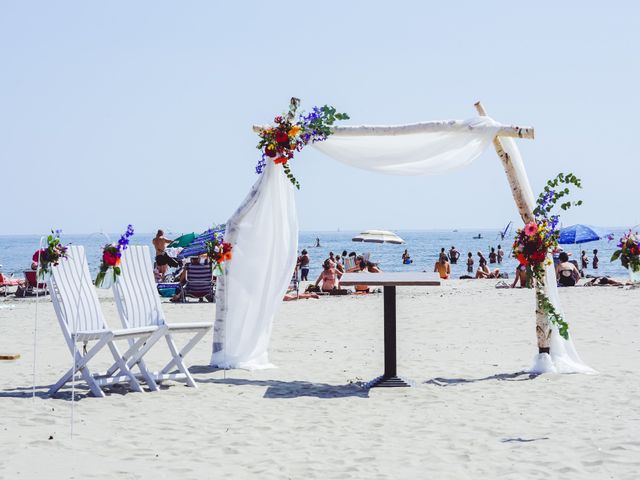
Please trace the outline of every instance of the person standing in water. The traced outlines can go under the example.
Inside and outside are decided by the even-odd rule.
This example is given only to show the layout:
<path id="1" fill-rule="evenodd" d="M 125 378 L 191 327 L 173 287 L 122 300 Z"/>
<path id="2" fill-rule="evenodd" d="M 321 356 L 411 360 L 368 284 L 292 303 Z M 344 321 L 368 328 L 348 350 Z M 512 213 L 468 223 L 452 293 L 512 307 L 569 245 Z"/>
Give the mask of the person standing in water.
<path id="1" fill-rule="evenodd" d="M 494 247 L 491 247 L 491 250 L 489 254 L 489 263 L 494 264 L 496 263 L 497 259 L 497 255 Z"/>
<path id="2" fill-rule="evenodd" d="M 598 269 L 599 260 L 597 256 L 599 250 L 595 249 L 593 251 L 593 256 L 592 263 L 593 269 Z"/>
<path id="3" fill-rule="evenodd" d="M 316 244 L 315 247 L 319 247 L 321 246 L 320 244 L 320 240 L 317 236 L 316 240 Z"/>
<path id="4" fill-rule="evenodd" d="M 407 249 L 406 248 L 403 254 L 402 253 L 402 258 L 403 264 L 404 264 L 410 263 L 410 256 Z"/>
<path id="5" fill-rule="evenodd" d="M 301 281 L 308 281 L 308 277 L 310 260 L 307 250 L 303 249 L 298 259 L 298 265 L 300 269 L 301 275 Z"/>
<path id="6" fill-rule="evenodd" d="M 474 270 L 473 269 L 474 261 L 473 256 L 471 252 L 468 252 L 467 265 L 467 272 L 469 273 L 473 273 Z"/>
<path id="7" fill-rule="evenodd" d="M 460 256 L 460 252 L 456 250 L 455 246 L 452 246 L 450 250 L 449 251 L 449 257 L 451 264 L 457 264 L 457 260 L 458 260 Z"/>
<path id="8" fill-rule="evenodd" d="M 504 257 L 504 252 L 502 249 L 501 245 L 498 245 L 497 256 L 497 262 L 502 265 L 502 261 Z"/>
<path id="9" fill-rule="evenodd" d="M 585 250 L 584 249 L 581 253 L 581 266 L 582 270 L 584 270 L 588 268 L 588 264 L 589 260 Z"/>

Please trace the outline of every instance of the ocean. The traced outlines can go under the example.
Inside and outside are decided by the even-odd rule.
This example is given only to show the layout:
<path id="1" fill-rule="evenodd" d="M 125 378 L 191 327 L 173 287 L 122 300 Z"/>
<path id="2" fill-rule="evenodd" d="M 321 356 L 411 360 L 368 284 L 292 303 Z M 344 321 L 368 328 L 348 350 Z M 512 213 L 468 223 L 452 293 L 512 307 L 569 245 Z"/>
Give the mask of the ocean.
<path id="1" fill-rule="evenodd" d="M 406 241 L 404 245 L 380 244 L 352 242 L 351 238 L 360 232 L 350 231 L 323 232 L 302 231 L 299 236 L 299 250 L 307 249 L 311 259 L 310 280 L 315 280 L 320 273 L 323 260 L 328 257 L 330 251 L 340 255 L 343 251 L 360 253 L 369 252 L 373 261 L 378 263 L 383 271 L 433 271 L 440 249 L 444 247 L 447 251 L 453 245 L 462 253 L 458 265 L 452 265 L 452 279 L 466 274 L 466 258 L 468 252 L 472 252 L 474 257 L 474 270 L 478 265 L 477 251 L 481 251 L 487 258 L 491 247 L 497 247 L 500 243 L 508 256 L 513 236 L 512 232 L 501 242 L 498 230 L 485 230 L 443 230 L 395 231 Z M 0 271 L 21 277 L 23 271 L 29 268 L 32 256 L 39 246 L 40 237 L 33 235 L 0 236 Z M 627 278 L 628 274 L 619 262 L 611 263 L 609 259 L 616 248 L 617 241 L 601 240 L 579 245 L 564 245 L 564 250 L 573 254 L 571 258 L 579 261 L 581 250 L 586 250 L 591 260 L 593 249 L 598 249 L 600 262 L 599 269 L 595 271 L 589 266 L 585 273 Z M 106 238 L 101 234 L 62 235 L 62 242 L 85 246 L 92 274 L 96 273 L 99 267 L 101 247 L 106 243 Z M 516 261 L 506 256 L 502 265 L 493 265 L 508 273 L 511 279 L 516 266 Z M 132 244 L 151 246 L 152 234 L 135 234 L 131 240 Z M 402 253 L 406 248 L 414 262 L 408 265 L 402 263 Z M 623 233 L 624 228 L 611 229 L 616 239 Z M 320 238 L 320 247 L 315 247 L 315 238 Z M 111 238 L 116 241 L 120 234 L 112 234 Z M 482 239 L 473 239 L 477 234 L 482 234 Z"/>

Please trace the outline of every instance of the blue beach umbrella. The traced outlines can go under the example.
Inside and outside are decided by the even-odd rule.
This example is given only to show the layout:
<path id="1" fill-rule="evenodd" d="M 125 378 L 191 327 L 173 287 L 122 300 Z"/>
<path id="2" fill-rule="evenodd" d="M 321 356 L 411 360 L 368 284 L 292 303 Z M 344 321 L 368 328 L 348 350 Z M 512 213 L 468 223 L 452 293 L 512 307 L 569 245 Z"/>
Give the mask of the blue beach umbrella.
<path id="1" fill-rule="evenodd" d="M 599 240 L 609 235 L 600 228 L 592 226 L 579 224 L 560 229 L 559 244 L 577 244 L 590 242 Z"/>
<path id="2" fill-rule="evenodd" d="M 216 234 L 224 234 L 226 225 L 222 224 L 206 231 L 199 235 L 185 248 L 179 253 L 178 258 L 182 259 L 187 257 L 200 255 L 206 252 L 206 242 L 213 240 Z"/>

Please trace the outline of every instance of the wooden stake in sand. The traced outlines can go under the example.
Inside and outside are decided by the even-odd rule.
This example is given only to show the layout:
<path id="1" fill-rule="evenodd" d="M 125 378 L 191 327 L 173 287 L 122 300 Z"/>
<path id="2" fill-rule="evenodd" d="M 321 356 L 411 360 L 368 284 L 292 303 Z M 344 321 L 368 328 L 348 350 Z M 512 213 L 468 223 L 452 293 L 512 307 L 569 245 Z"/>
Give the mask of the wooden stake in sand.
<path id="1" fill-rule="evenodd" d="M 499 135 L 495 136 L 493 142 L 496 151 L 501 160 L 516 204 L 523 222 L 526 224 L 534 221 L 535 217 L 532 211 L 528 207 L 518 178 L 508 153 L 504 149 Z M 536 305 L 536 333 L 539 351 L 549 353 L 551 329 L 547 315 Z M 483 116 L 487 116 L 486 111 L 480 102 L 476 102 L 474 105 L 479 115 Z M 536 284 L 536 293 L 544 287 Z M 533 138 L 533 129 L 531 129 L 531 135 L 523 138 Z"/>

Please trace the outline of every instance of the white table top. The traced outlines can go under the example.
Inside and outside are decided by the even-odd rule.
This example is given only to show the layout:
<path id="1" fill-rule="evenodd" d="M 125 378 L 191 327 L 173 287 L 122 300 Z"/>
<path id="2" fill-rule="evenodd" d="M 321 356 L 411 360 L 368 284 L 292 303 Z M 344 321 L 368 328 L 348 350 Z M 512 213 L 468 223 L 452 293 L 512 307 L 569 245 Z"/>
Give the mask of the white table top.
<path id="1" fill-rule="evenodd" d="M 432 273 L 412 272 L 382 272 L 378 273 L 358 272 L 350 272 L 343 274 L 339 281 L 341 286 L 365 285 L 376 286 L 440 286 L 441 282 L 437 274 Z"/>

